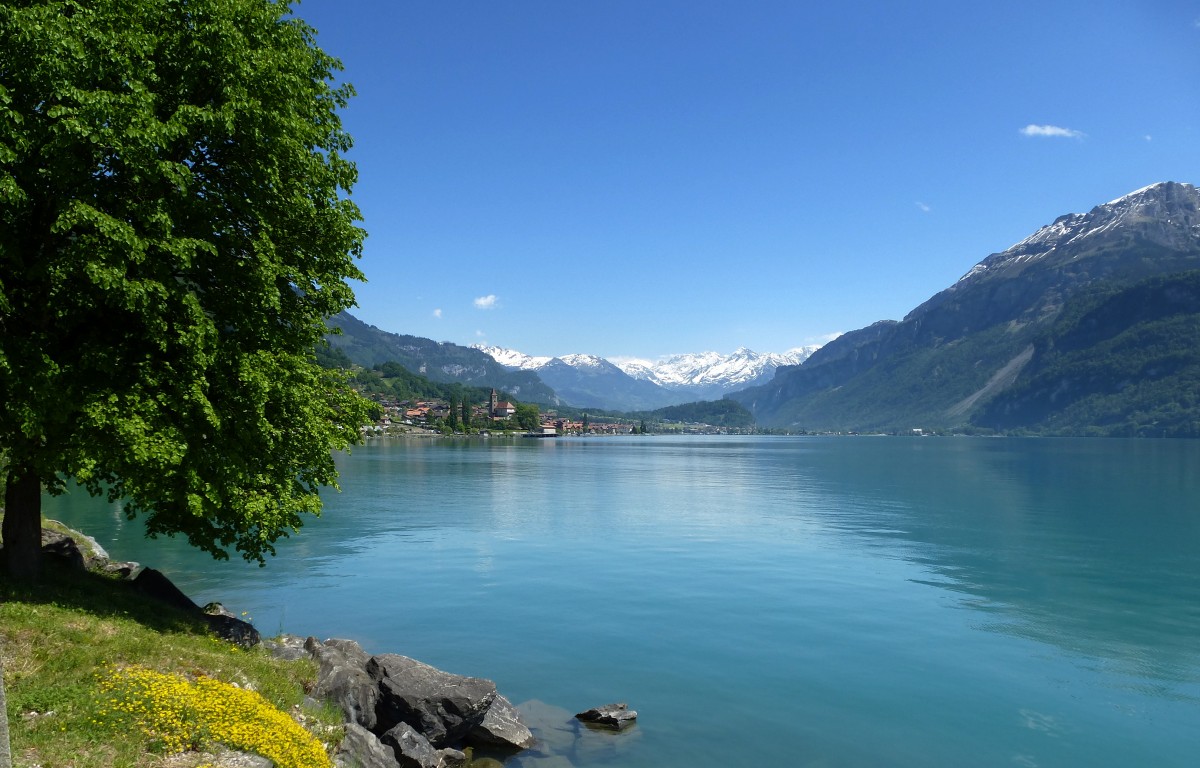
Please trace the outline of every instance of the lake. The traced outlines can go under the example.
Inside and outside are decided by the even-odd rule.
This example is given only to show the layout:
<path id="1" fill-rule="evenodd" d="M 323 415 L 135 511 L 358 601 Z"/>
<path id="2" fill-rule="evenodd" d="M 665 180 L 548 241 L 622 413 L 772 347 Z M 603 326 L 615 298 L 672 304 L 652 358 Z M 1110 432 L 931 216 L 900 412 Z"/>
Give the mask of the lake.
<path id="1" fill-rule="evenodd" d="M 133 559 L 162 569 L 200 604 L 215 599 L 249 615 L 261 632 L 356 638 L 370 652 L 399 652 L 453 672 L 491 678 L 511 701 L 523 705 L 545 749 L 509 760 L 509 766 L 669 768 L 747 765 L 830 766 L 1194 766 L 1200 753 L 1200 441 L 830 437 L 649 437 L 620 438 L 387 440 L 373 442 L 339 458 L 343 493 L 328 495 L 324 517 L 309 522 L 266 567 L 215 562 L 174 540 L 144 541 L 139 524 L 80 492 L 48 501 L 46 513 L 90 532 L 117 559 Z M 619 699 L 640 712 L 637 726 L 618 734 L 595 733 L 567 724 L 568 714 Z"/>

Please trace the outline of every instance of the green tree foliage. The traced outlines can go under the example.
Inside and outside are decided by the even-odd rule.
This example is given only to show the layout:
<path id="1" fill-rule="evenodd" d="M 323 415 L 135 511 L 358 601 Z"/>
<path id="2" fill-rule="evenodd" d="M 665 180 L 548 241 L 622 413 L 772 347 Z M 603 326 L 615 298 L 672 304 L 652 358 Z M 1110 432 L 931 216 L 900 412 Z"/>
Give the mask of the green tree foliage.
<path id="1" fill-rule="evenodd" d="M 321 508 L 317 489 L 337 481 L 330 451 L 356 440 L 367 404 L 346 387 L 343 373 L 317 365 L 314 351 L 326 332 L 324 320 L 354 303 L 348 280 L 362 277 L 354 262 L 363 242 L 357 207 L 345 197 L 357 173 L 343 155 L 351 143 L 337 116 L 351 92 L 334 80 L 341 64 L 316 47 L 313 29 L 291 15 L 287 0 L 30 0 L 0 4 L 0 441 L 8 450 L 4 549 L 11 574 L 36 572 L 41 488 L 57 491 L 72 477 L 92 492 L 127 498 L 126 513 L 143 515 L 148 535 L 183 534 L 190 543 L 223 559 L 231 547 L 260 564 L 276 542 Z"/>
<path id="2" fill-rule="evenodd" d="M 1058 320 L 1035 340 L 1033 360 L 1016 384 L 989 403 L 974 419 L 975 426 L 1026 434 L 1066 435 L 1200 437 L 1200 270 L 1150 278 L 1132 285 L 1105 284 L 1084 292 L 1068 302 Z"/>
<path id="3" fill-rule="evenodd" d="M 527 430 L 533 430 L 539 427 L 540 423 L 540 413 L 537 404 L 527 404 L 519 403 L 515 405 L 516 413 L 513 417 L 520 428 Z"/>
<path id="4" fill-rule="evenodd" d="M 713 401 L 703 401 L 666 407 L 634 416 L 645 416 L 656 421 L 667 420 L 739 428 L 746 428 L 754 425 L 753 415 L 743 406 L 729 399 Z"/>
<path id="5" fill-rule="evenodd" d="M 413 373 L 398 363 L 388 362 L 377 366 L 372 370 L 358 370 L 353 375 L 354 386 L 368 395 L 399 400 L 456 400 L 466 404 L 486 402 L 490 393 L 489 389 L 465 386 L 459 383 L 436 382 L 418 374 Z"/>

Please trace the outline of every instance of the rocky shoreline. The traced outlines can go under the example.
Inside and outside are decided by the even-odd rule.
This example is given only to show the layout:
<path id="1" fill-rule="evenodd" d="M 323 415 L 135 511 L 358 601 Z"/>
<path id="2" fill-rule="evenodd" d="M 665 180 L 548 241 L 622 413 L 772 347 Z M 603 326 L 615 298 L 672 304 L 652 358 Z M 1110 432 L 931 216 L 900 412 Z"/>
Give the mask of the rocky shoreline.
<path id="1" fill-rule="evenodd" d="M 311 658 L 318 663 L 318 679 L 307 700 L 312 708 L 328 701 L 342 710 L 346 733 L 334 758 L 335 768 L 498 768 L 503 757 L 529 750 L 521 765 L 572 766 L 565 754 L 614 752 L 608 739 L 593 740 L 596 729 L 616 734 L 633 722 L 637 714 L 620 704 L 594 708 L 572 718 L 566 711 L 533 700 L 518 708 L 500 694 L 491 680 L 452 674 L 399 654 L 367 654 L 356 641 L 286 635 L 264 641 L 253 625 L 234 616 L 217 602 L 200 608 L 159 571 L 133 563 L 113 562 L 94 539 L 60 525 L 68 534 L 43 528 L 43 553 L 63 559 L 73 568 L 108 573 L 148 598 L 160 601 L 202 619 L 216 636 L 246 649 L 261 644 L 272 656 L 285 660 Z M 239 766 L 269 768 L 270 762 L 252 755 L 229 753 L 208 764 L 217 768 Z M 521 708 L 539 718 L 539 739 L 523 719 Z M 599 712 L 607 713 L 603 720 L 593 716 Z"/>

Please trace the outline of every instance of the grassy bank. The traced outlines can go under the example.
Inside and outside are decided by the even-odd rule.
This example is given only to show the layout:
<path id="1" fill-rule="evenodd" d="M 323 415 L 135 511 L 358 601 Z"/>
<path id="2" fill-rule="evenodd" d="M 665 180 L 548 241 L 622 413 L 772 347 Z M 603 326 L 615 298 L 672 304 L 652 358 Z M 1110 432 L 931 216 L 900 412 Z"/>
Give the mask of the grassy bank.
<path id="1" fill-rule="evenodd" d="M 282 749 L 281 724 L 287 728 L 297 719 L 328 748 L 341 737 L 341 714 L 333 708 L 303 709 L 302 702 L 316 680 L 316 664 L 309 660 L 281 662 L 260 648 L 244 651 L 211 635 L 197 619 L 134 593 L 128 585 L 104 576 L 48 567 L 41 582 L 32 588 L 0 581 L 0 660 L 3 664 L 14 765 L 19 767 L 58 766 L 77 768 L 120 766 L 188 768 L 208 762 L 203 752 L 242 738 L 244 743 L 272 732 L 273 749 Z"/>

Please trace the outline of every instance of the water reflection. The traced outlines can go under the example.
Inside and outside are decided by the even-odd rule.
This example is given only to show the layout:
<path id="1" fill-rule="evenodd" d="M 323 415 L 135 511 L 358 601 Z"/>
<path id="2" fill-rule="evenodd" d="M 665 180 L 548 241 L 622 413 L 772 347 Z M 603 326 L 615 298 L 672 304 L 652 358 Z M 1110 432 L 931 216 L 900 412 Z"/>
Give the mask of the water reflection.
<path id="1" fill-rule="evenodd" d="M 843 765 L 1075 764 L 1190 764 L 1196 710 L 1200 597 L 1199 444 L 1162 441 L 830 438 L 606 438 L 571 440 L 380 441 L 339 459 L 344 490 L 263 570 L 236 561 L 217 564 L 178 541 L 141 542 L 139 528 L 101 510 L 59 506 L 63 517 L 87 529 L 118 558 L 147 561 L 166 571 L 201 602 L 216 599 L 254 614 L 262 630 L 356 637 L 370 651 L 398 651 L 460 673 L 491 677 L 514 702 L 537 698 L 563 710 L 626 697 L 644 715 L 635 738 L 587 749 L 584 765 L 740 765 L 751 741 L 761 762 Z M 762 744 L 757 733 L 788 733 L 786 743 Z"/>
<path id="2" fill-rule="evenodd" d="M 888 549 L 928 570 L 927 583 L 963 596 L 961 606 L 983 614 L 977 624 L 990 630 L 1011 633 L 1119 664 L 1136 676 L 1150 675 L 1168 680 L 1197 681 L 1197 651 L 1193 639 L 1200 635 L 1200 479 L 1200 446 L 1193 442 L 1141 441 L 918 439 L 827 443 L 828 451 L 807 456 L 807 470 L 826 479 L 829 496 L 837 504 L 829 512 L 846 531 L 862 536 L 866 545 Z"/>

